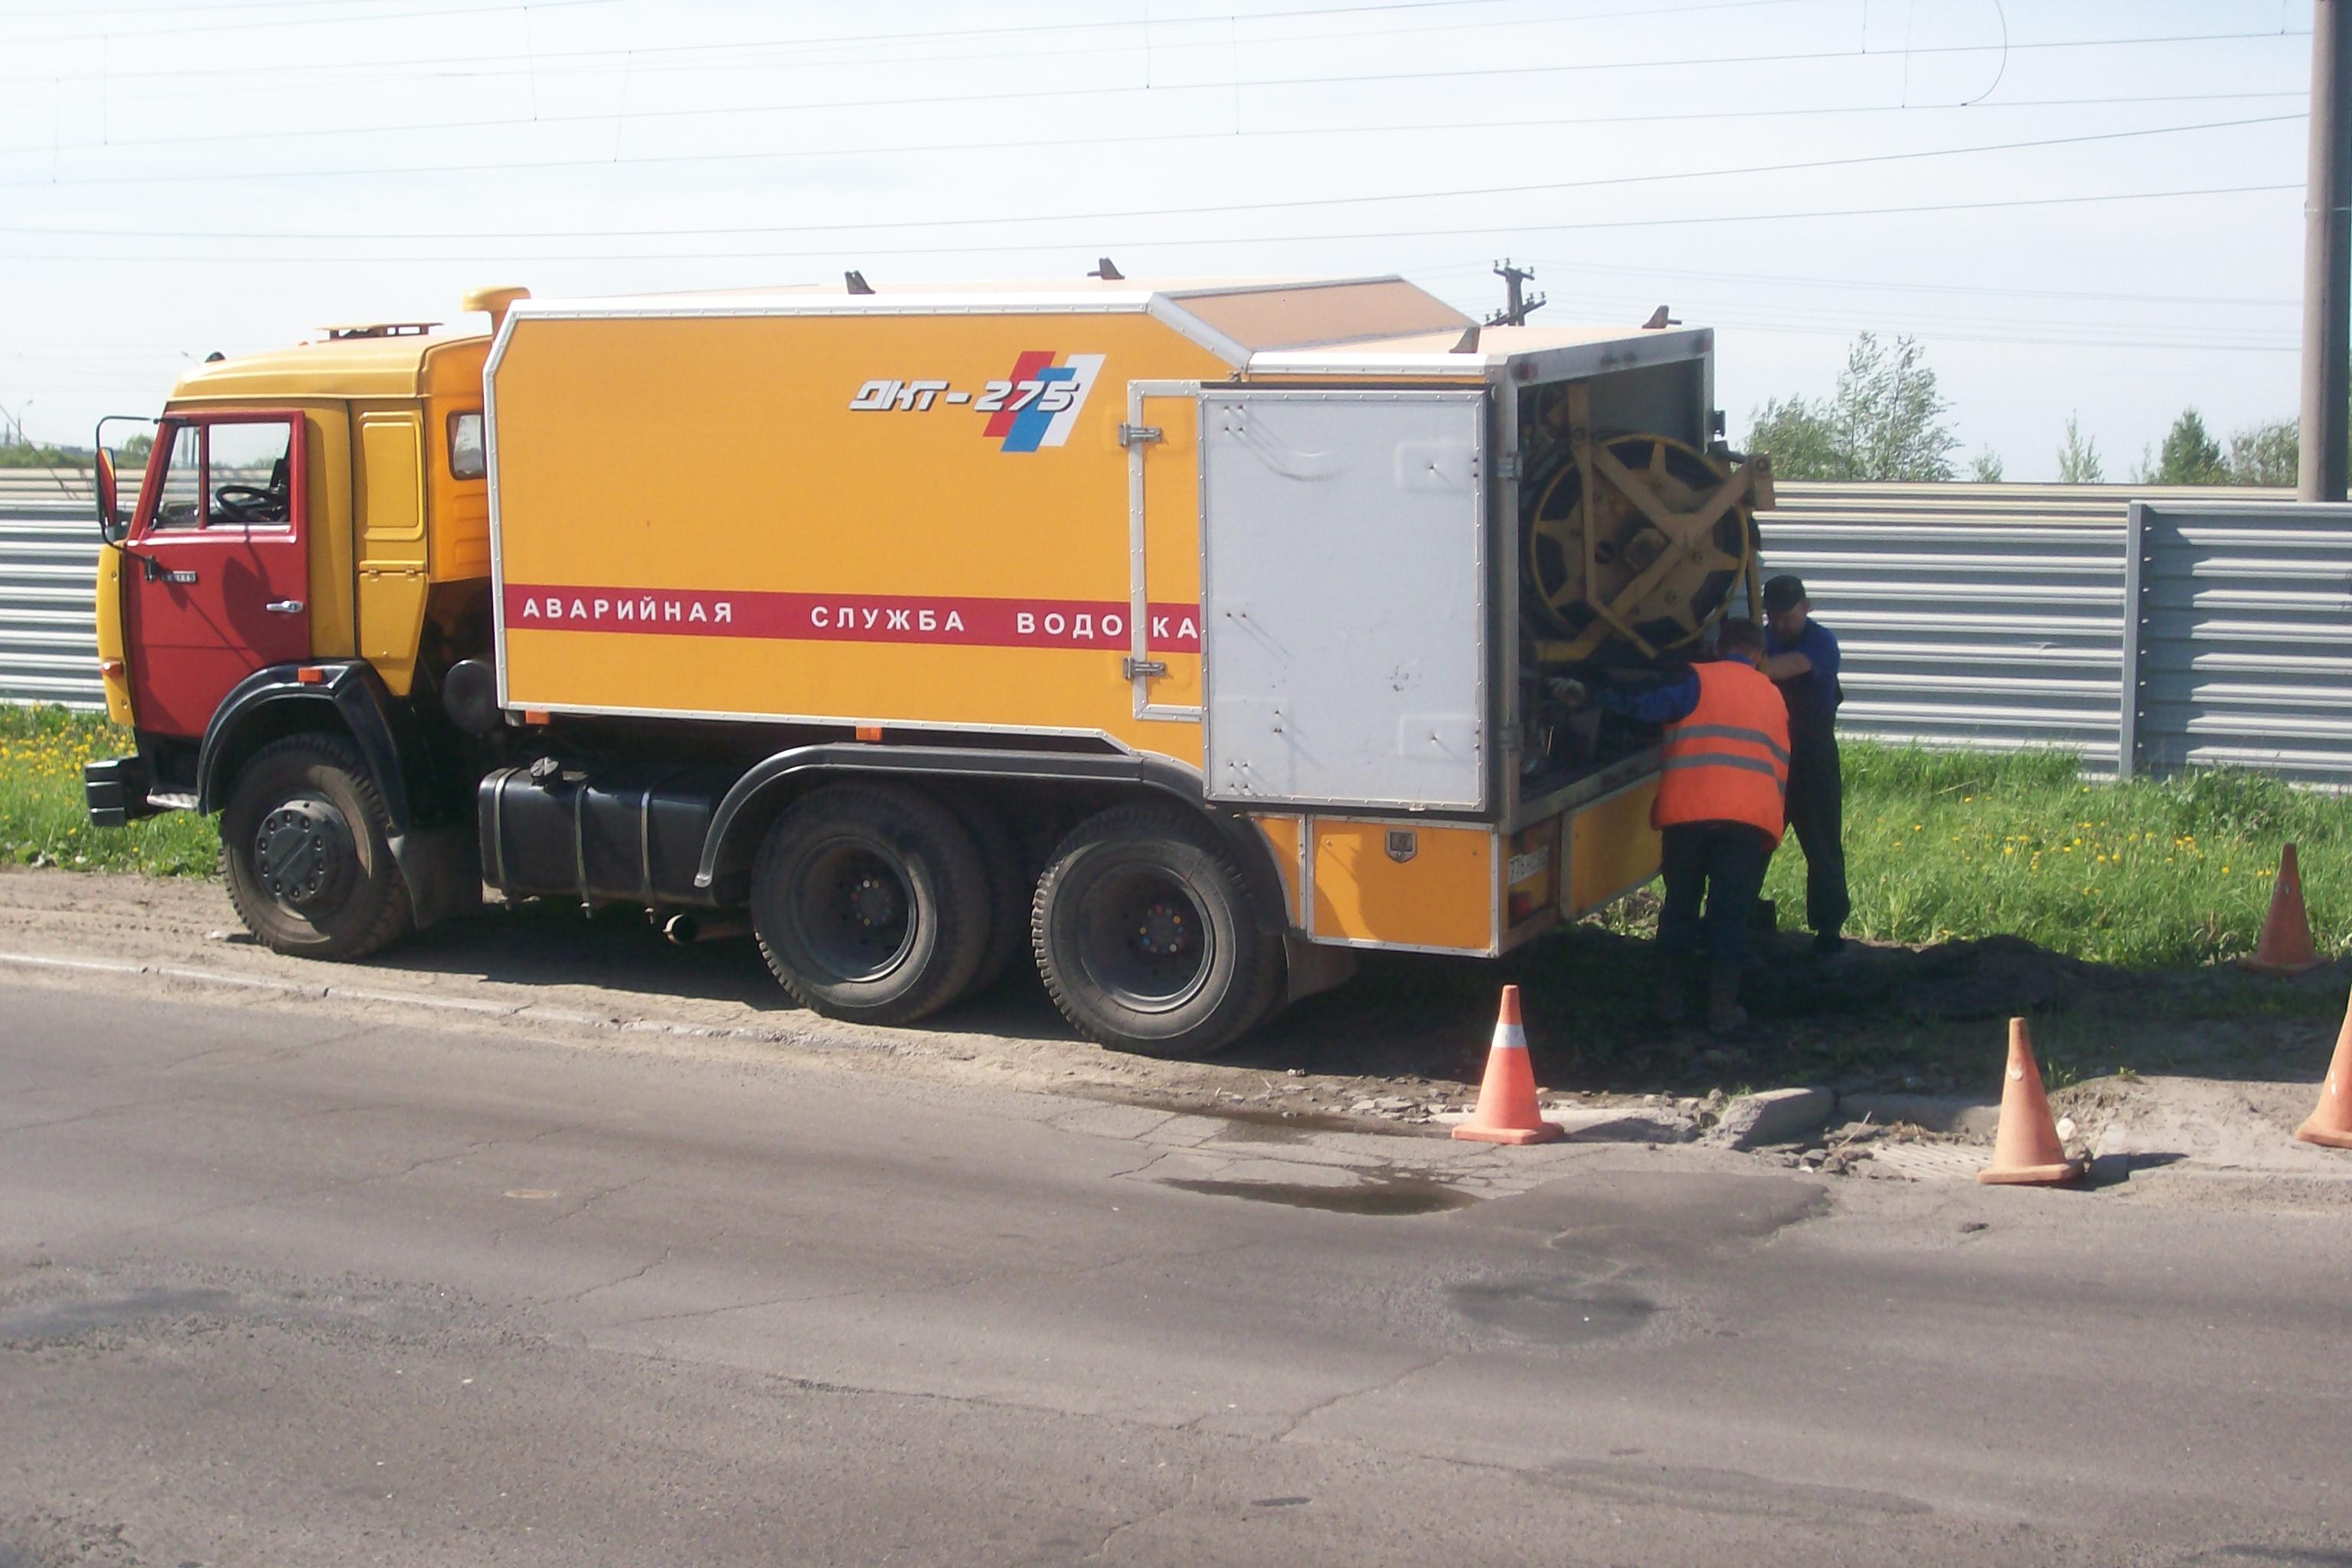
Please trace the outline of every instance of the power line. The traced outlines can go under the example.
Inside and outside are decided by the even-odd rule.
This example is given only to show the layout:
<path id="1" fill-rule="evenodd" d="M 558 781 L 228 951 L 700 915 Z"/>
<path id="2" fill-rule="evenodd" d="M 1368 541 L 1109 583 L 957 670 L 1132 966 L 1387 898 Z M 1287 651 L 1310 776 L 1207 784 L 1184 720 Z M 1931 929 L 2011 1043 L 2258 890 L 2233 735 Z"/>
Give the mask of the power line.
<path id="1" fill-rule="evenodd" d="M 965 49 L 949 53 L 871 55 L 847 61 L 824 59 L 751 61 L 733 48 L 723 61 L 647 65 L 637 57 L 679 49 L 705 50 L 715 46 L 656 47 L 650 49 L 573 51 L 614 63 L 551 68 L 540 52 L 518 65 L 488 64 L 480 56 L 441 57 L 412 63 L 423 65 L 462 64 L 465 69 L 425 72 L 426 80 L 478 82 L 520 76 L 535 79 L 569 75 L 598 75 L 633 79 L 688 71 L 821 70 L 898 63 L 966 63 L 973 59 L 1026 59 L 1129 52 L 1148 47 L 1154 54 L 1183 49 L 1229 49 L 1234 40 L 1215 37 L 1194 42 L 1151 39 L 1149 44 L 1094 44 L 1073 49 L 1020 49 L 982 54 Z M 1692 0 L 1688 3 L 1545 17 L 1445 22 L 1421 26 L 1255 35 L 1249 44 L 1344 41 L 1495 28 L 1566 26 L 1605 20 L 1810 4 L 1819 0 Z M 412 80 L 412 73 L 380 68 L 382 61 L 344 66 L 285 65 L 231 68 L 212 74 L 234 79 L 297 73 L 325 92 L 338 83 Z M 141 93 L 141 104 L 251 97 L 252 86 Z M 99 147 L 165 144 L 179 138 L 130 142 L 32 142 L 0 146 L 0 152 L 78 150 Z M 185 69 L 86 74 L 88 79 L 115 82 L 136 77 L 186 78 Z M 35 73 L 0 79 L 56 84 L 85 78 L 83 74 Z M 1337 15 L 1380 6 L 1345 6 L 1328 11 L 1267 15 Z M 956 35 L 924 34 L 919 41 L 935 46 Z M 1517 0 L 1458 0 L 1464 4 L 1511 4 Z M 750 46 L 761 49 L 797 47 L 780 43 Z M 322 79 L 331 71 L 335 84 Z"/>
<path id="2" fill-rule="evenodd" d="M 295 74 L 323 86 L 331 72 L 337 82 L 427 80 L 483 82 L 503 78 L 601 76 L 633 79 L 688 72 L 806 71 L 901 63 L 968 62 L 974 59 L 1037 59 L 1129 53 L 1144 48 L 1156 55 L 1182 50 L 1230 50 L 1237 41 L 1230 37 L 1205 37 L 1198 41 L 1153 37 L 1134 43 L 1093 43 L 1065 49 L 1025 47 L 984 53 L 941 44 L 955 35 L 924 34 L 919 43 L 948 47 L 950 52 L 868 54 L 853 58 L 747 59 L 749 51 L 799 50 L 803 46 L 778 42 L 729 49 L 727 58 L 708 62 L 646 63 L 638 57 L 680 50 L 706 51 L 715 46 L 680 46 L 562 52 L 610 63 L 551 66 L 544 52 L 513 65 L 489 64 L 478 56 L 433 58 L 408 62 L 425 67 L 459 66 L 464 68 L 416 72 L 381 68 L 384 61 L 321 65 L 298 64 L 226 68 L 214 74 L 233 79 Z M 1444 22 L 1417 26 L 1254 34 L 1246 40 L 1251 46 L 1421 36 L 1497 28 L 1569 26 L 1597 21 L 1811 4 L 1820 0 L 1693 0 L 1689 3 L 1562 16 Z M 251 96 L 252 87 L 245 86 L 141 93 L 142 104 Z M 86 74 L 88 79 L 117 82 L 138 77 L 185 78 L 184 69 Z M 85 74 L 35 73 L 7 80 L 60 82 L 85 79 Z M 1358 7 L 1340 7 L 1305 16 L 1341 15 Z M 1465 0 L 1468 3 L 1504 4 L 1513 0 Z M 71 147 L 104 146 L 105 142 L 74 142 Z M 47 152 L 53 143 L 24 144 Z"/>
<path id="3" fill-rule="evenodd" d="M 325 26 L 357 26 L 456 15 L 477 15 L 498 12 L 564 9 L 618 4 L 623 0 L 507 0 L 503 3 L 459 5 L 364 16 L 274 18 L 269 20 L 142 29 L 132 33 L 106 32 L 49 35 L 12 40 L 22 47 L 79 42 L 129 42 L 163 37 Z"/>
<path id="4" fill-rule="evenodd" d="M 1007 91 L 825 100 L 806 103 L 659 109 L 628 111 L 492 117 L 358 126 L 223 132 L 212 135 L 110 140 L 108 149 L 373 135 L 401 135 L 439 131 L 475 131 L 514 127 L 699 119 L 719 116 L 794 114 L 859 110 L 1117 96 L 1146 91 L 1158 95 L 1284 88 L 1468 79 L 1735 65 L 1780 64 L 1873 58 L 1864 51 L 1839 49 L 1643 60 L 1464 68 L 1425 71 L 1371 72 L 1297 77 L 1238 78 L 1223 82 L 1021 89 Z M 2128 47 L 2305 36 L 2260 32 L 2032 42 L 2011 45 L 2012 50 Z M 1981 53 L 1998 45 L 1933 46 L 1909 51 L 1926 55 Z"/>
<path id="5" fill-rule="evenodd" d="M 1541 119 L 1417 122 L 1157 132 L 1088 137 L 1089 146 L 1307 136 L 1398 134 L 1470 130 L 1513 132 L 1594 125 L 1624 125 L 1865 114 L 1981 113 L 1989 110 L 2303 98 L 2302 89 L 2273 91 L 2022 100 L 1971 106 L 1883 104 L 1598 115 Z M 520 163 L 509 160 L 354 168 L 81 177 L 64 182 L 50 180 L 0 181 L 0 189 L 114 184 L 186 184 L 496 172 L 506 174 L 553 169 L 600 168 L 943 153 L 977 153 L 1068 145 L 1066 136 L 980 142 L 964 139 L 945 142 L 557 159 Z M 0 150 L 51 153 L 48 143 Z"/>
<path id="6" fill-rule="evenodd" d="M 409 239 L 590 239 L 932 229 L 1172 217 L 1504 195 L 1528 195 L 1627 184 L 1767 174 L 2100 142 L 2292 121 L 2305 118 L 2297 113 L 1937 149 L 1707 169 L 1603 176 L 1556 182 L 1155 208 L 1031 214 L 996 216 L 705 227 L 490 232 L 430 231 L 331 233 L 74 229 L 0 226 L 0 233 L 111 235 L 132 238 L 192 237 L 371 241 Z"/>
<path id="7" fill-rule="evenodd" d="M 1517 0 L 1363 0 L 1360 3 L 1324 7 L 1297 7 L 1256 13 L 1123 18 L 1097 22 L 1053 23 L 925 31 L 919 37 L 929 41 L 1114 31 L 1156 32 L 1164 28 L 1410 11 L 1440 10 L 1512 4 Z M 801 39 L 757 39 L 697 44 L 551 50 L 534 53 L 534 64 L 576 59 L 697 54 L 735 54 L 756 49 L 822 49 L 866 44 L 906 42 L 912 35 L 900 32 L 838 36 Z M 1810 3 L 1813 0 L 1706 0 L 1696 3 L 1530 20 L 1571 22 L 1692 11 L 1746 9 Z M 184 75 L 184 68 L 163 68 L 134 71 L 97 71 L 66 74 L 37 73 L 9 79 L 40 80 L 119 79 Z M 410 57 L 400 60 L 341 62 L 355 66 L 479 64 L 479 55 Z M 247 75 L 341 68 L 337 62 L 318 64 L 244 68 L 236 74 Z M 155 34 L 106 35 L 121 43 Z M 607 0 L 561 0 L 566 4 L 611 3 Z M 64 35 L 26 43 L 69 41 Z M 533 0 L 522 9 L 544 5 L 547 0 Z M 100 36 L 81 35 L 83 42 Z"/>
<path id="8" fill-rule="evenodd" d="M 2300 300 L 2287 297 L 2233 297 L 2105 291 L 2064 290 L 2003 286 L 1865 279 L 1782 274 L 1729 272 L 1660 268 L 1611 267 L 1537 258 L 1534 263 L 1550 270 L 1738 283 L 1760 283 L 1814 288 L 2061 300 L 2078 301 L 2179 304 L 2277 308 L 2298 307 Z M 1462 263 L 1455 270 L 1484 273 L 1486 263 Z"/>
<path id="9" fill-rule="evenodd" d="M 2263 184 L 2159 191 L 1832 209 L 1670 216 L 1540 224 L 1514 223 L 1493 226 L 1329 233 L 1153 238 L 1137 237 L 1085 242 L 1087 246 L 1147 252 L 1154 248 L 1345 242 L 1376 239 L 1438 237 L 1460 239 L 1482 231 L 1502 238 L 1537 233 L 1597 232 L 1623 229 L 1920 215 L 2273 193 L 2303 189 L 2299 184 Z M 20 252 L 4 258 L 11 261 L 285 263 L 289 262 L 487 263 L 495 262 L 563 263 L 667 260 L 782 260 L 855 256 L 935 256 L 1074 251 L 1077 242 L 1056 240 L 979 245 L 888 247 L 849 246 L 818 249 L 589 253 L 551 256 L 541 253 L 435 254 L 386 257 L 280 252 L 242 256 L 142 252 L 79 254 Z"/>

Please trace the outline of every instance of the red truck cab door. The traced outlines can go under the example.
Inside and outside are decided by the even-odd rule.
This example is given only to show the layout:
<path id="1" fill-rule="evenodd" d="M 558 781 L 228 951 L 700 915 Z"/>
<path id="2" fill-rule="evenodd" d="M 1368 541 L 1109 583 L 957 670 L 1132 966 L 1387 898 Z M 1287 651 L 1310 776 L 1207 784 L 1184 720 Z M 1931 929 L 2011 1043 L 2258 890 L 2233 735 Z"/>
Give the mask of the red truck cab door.
<path id="1" fill-rule="evenodd" d="M 123 587 L 127 671 L 140 729 L 167 736 L 200 738 L 226 693 L 254 670 L 310 657 L 306 519 L 308 498 L 303 416 L 298 410 L 168 416 L 161 426 L 125 552 Z"/>

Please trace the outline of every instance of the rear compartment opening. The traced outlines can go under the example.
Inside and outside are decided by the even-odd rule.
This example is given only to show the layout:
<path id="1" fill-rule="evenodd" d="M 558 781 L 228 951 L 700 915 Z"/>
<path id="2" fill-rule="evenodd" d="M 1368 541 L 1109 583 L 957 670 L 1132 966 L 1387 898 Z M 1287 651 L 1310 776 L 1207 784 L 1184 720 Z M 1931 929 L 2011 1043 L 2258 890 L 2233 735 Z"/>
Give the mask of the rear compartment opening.
<path id="1" fill-rule="evenodd" d="M 1559 695 L 1559 681 L 1636 688 L 1662 681 L 1703 650 L 1709 629 L 1752 592 L 1757 556 L 1756 509 L 1769 502 L 1769 476 L 1762 459 L 1741 459 L 1704 429 L 1706 396 L 1686 379 L 1696 367 L 1662 364 L 1592 379 L 1532 384 L 1516 398 L 1519 469 L 1514 568 L 1517 574 L 1517 677 L 1521 728 L 1517 792 L 1522 809 L 1553 797 L 1564 805 L 1609 786 L 1616 767 L 1655 745 L 1658 729 Z"/>

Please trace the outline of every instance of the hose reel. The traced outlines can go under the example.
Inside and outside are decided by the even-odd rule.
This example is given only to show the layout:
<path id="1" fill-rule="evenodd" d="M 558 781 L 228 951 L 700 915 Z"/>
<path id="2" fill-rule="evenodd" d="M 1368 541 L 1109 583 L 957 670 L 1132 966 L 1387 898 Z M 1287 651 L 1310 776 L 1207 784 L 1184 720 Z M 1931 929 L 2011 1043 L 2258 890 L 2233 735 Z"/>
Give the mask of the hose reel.
<path id="1" fill-rule="evenodd" d="M 1593 438 L 1585 412 L 1585 387 L 1571 383 L 1538 418 L 1549 440 L 1522 486 L 1522 620 L 1541 665 L 1589 662 L 1614 645 L 1624 645 L 1647 660 L 1695 643 L 1723 613 L 1736 588 L 1756 574 L 1755 510 L 1772 504 L 1769 464 L 1760 455 L 1731 467 L 1671 437 L 1640 432 Z"/>

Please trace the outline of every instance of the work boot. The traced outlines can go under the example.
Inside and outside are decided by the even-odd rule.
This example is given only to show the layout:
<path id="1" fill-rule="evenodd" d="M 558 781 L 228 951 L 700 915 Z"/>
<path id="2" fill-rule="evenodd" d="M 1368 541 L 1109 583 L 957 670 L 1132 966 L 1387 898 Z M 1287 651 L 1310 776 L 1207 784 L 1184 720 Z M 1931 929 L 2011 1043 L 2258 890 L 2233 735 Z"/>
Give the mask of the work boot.
<path id="1" fill-rule="evenodd" d="M 1710 975 L 1706 1023 L 1709 1032 L 1719 1035 L 1734 1033 L 1746 1026 L 1749 1016 L 1738 1001 L 1740 976 L 1737 971 L 1714 973 Z"/>
<path id="2" fill-rule="evenodd" d="M 1688 1022 L 1688 976 L 1679 963 L 1668 962 L 1661 964 L 1654 996 L 1655 1014 L 1660 1024 L 1667 1028 L 1679 1028 Z"/>

